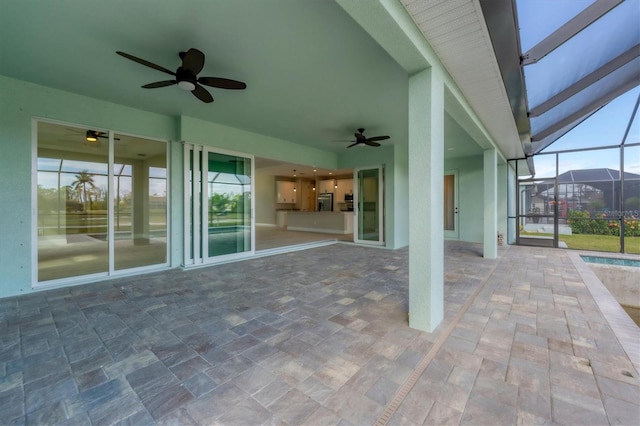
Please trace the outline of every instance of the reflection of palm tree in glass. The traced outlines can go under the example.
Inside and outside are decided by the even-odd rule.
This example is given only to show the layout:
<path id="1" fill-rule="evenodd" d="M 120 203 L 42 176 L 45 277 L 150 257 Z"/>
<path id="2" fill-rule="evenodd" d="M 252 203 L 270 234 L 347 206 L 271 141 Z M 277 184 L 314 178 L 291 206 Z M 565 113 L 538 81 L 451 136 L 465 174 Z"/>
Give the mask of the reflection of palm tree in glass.
<path id="1" fill-rule="evenodd" d="M 79 199 L 83 204 L 83 210 L 86 214 L 87 210 L 87 202 L 89 195 L 87 191 L 87 185 L 91 188 L 95 188 L 93 177 L 87 170 L 84 170 L 79 173 L 75 175 L 76 180 L 70 185 L 78 192 Z"/>

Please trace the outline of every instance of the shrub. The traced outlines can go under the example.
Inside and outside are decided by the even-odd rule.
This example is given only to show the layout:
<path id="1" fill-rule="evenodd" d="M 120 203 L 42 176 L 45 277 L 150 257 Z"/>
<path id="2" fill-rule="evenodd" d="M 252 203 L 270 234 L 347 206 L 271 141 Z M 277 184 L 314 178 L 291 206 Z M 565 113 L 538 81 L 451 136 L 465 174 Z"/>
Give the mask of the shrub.
<path id="1" fill-rule="evenodd" d="M 568 222 L 574 234 L 609 235 L 620 236 L 620 224 L 619 220 L 611 220 L 603 213 L 598 214 L 593 219 L 588 211 L 574 210 L 570 210 L 568 216 Z M 640 237 L 640 221 L 636 216 L 624 217 L 624 224 L 625 228 L 624 235 L 631 237 Z"/>
<path id="2" fill-rule="evenodd" d="M 591 220 L 590 215 L 588 211 L 574 210 L 570 210 L 568 216 L 568 222 L 571 227 L 572 233 L 579 234 L 588 234 L 592 233 L 590 224 Z"/>

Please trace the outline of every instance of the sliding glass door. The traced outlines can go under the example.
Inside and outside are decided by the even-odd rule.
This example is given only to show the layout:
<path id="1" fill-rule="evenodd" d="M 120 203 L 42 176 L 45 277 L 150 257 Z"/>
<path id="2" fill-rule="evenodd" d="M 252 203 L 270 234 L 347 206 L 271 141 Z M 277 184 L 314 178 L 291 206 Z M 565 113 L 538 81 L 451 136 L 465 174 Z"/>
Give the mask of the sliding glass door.
<path id="1" fill-rule="evenodd" d="M 185 145 L 185 157 L 187 164 L 185 211 L 189 223 L 185 233 L 185 265 L 222 261 L 226 259 L 244 256 L 254 253 L 255 242 L 253 227 L 253 158 L 236 153 L 216 151 L 200 146 Z"/>
<path id="2" fill-rule="evenodd" d="M 115 270 L 120 270 L 157 264 L 166 262 L 167 242 L 167 188 L 166 143 L 116 134 L 114 148 L 113 180 L 114 264 Z"/>
<path id="3" fill-rule="evenodd" d="M 34 232 L 37 245 L 34 279 L 35 285 L 102 275 L 107 276 L 123 270 L 167 264 L 167 144 L 163 142 L 60 124 L 37 122 L 37 156 L 35 162 L 37 177 L 36 192 L 37 218 Z"/>
<path id="4" fill-rule="evenodd" d="M 384 245 L 384 225 L 383 166 L 372 168 L 354 169 L 354 177 L 356 184 L 354 187 L 354 196 L 357 201 L 354 205 L 356 221 L 354 236 L 355 241 L 360 243 Z"/>

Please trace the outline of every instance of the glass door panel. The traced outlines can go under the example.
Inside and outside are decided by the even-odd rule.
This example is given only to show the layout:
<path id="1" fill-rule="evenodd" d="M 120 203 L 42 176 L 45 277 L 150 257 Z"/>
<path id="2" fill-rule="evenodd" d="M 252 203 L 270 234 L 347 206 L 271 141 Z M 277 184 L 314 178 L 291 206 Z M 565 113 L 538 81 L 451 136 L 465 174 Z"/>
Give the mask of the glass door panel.
<path id="1" fill-rule="evenodd" d="M 357 224 L 354 239 L 358 242 L 380 244 L 384 244 L 383 221 L 383 194 L 382 167 L 377 168 L 361 169 L 355 169 L 357 207 L 356 218 Z"/>
<path id="2" fill-rule="evenodd" d="M 90 274 L 109 273 L 108 220 L 108 141 L 101 138 L 89 142 L 86 137 L 86 130 L 49 123 L 39 122 L 37 129 L 37 282 L 43 282 Z"/>
<path id="3" fill-rule="evenodd" d="M 167 263 L 167 169 L 166 144 L 162 142 L 116 134 L 114 146 L 113 184 L 114 192 L 114 267 L 117 270 Z"/>
<path id="4" fill-rule="evenodd" d="M 537 246 L 556 247 L 557 243 L 554 209 L 556 187 L 554 178 L 546 180 L 520 180 L 518 184 L 518 201 L 519 199 L 518 211 L 519 225 L 517 237 L 517 244 Z"/>
<path id="5" fill-rule="evenodd" d="M 207 180 L 206 184 L 207 204 L 207 219 L 208 257 L 243 253 L 252 251 L 252 206 L 251 202 L 252 184 L 252 162 L 250 158 L 214 152 L 207 152 Z"/>
<path id="6" fill-rule="evenodd" d="M 444 180 L 444 237 L 452 239 L 458 239 L 458 210 L 457 171 L 451 171 L 445 173 Z"/>

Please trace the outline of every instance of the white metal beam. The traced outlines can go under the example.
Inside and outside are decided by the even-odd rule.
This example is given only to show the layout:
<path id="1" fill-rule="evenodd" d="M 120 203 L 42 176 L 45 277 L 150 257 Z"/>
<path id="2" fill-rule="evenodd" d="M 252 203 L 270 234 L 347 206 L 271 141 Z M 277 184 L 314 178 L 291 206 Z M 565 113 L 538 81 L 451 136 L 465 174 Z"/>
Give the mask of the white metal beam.
<path id="1" fill-rule="evenodd" d="M 597 0 L 584 10 L 544 39 L 528 51 L 522 55 L 522 65 L 527 65 L 535 63 L 554 50 L 595 21 L 618 5 L 624 0 Z"/>
<path id="2" fill-rule="evenodd" d="M 552 125 L 532 136 L 532 142 L 540 141 L 562 129 L 569 124 L 577 121 L 589 114 L 605 105 L 612 100 L 632 89 L 640 84 L 640 75 L 620 86 L 614 90 L 595 100 L 588 105 Z"/>
<path id="3" fill-rule="evenodd" d="M 560 92 L 534 108 L 529 113 L 529 117 L 536 117 L 541 115 L 568 99 L 574 95 L 615 71 L 640 55 L 640 44 L 637 44 L 630 49 L 596 70 Z"/>

